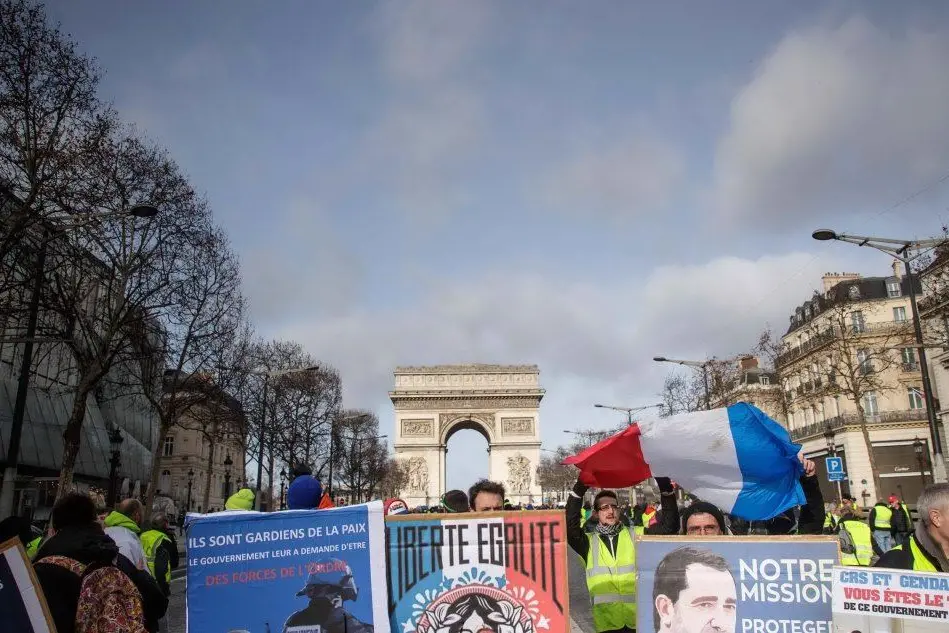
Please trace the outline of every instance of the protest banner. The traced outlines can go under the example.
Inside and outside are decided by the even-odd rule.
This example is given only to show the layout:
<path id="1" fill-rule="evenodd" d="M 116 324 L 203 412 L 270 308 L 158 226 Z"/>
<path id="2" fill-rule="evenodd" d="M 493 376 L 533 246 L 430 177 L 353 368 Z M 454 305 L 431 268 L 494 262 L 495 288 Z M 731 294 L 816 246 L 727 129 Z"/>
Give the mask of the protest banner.
<path id="1" fill-rule="evenodd" d="M 945 630 L 949 621 L 949 574 L 908 571 L 879 568 L 865 569 L 849 567 L 834 567 L 833 601 L 834 623 L 839 627 L 845 625 L 849 631 L 899 631 L 903 633 L 911 633 L 933 630 Z"/>
<path id="2" fill-rule="evenodd" d="M 382 501 L 372 503 L 325 510 L 303 510 L 268 513 L 246 512 L 224 512 L 207 515 L 189 515 L 187 530 L 187 631 L 238 631 L 252 633 L 276 633 L 282 631 L 294 633 L 389 633 L 385 601 L 385 552 Z"/>
<path id="3" fill-rule="evenodd" d="M 402 633 L 434 633 L 448 629 L 452 631 L 514 631 L 521 633 L 569 631 L 566 528 L 563 511 L 525 511 L 497 513 L 422 515 L 400 515 L 386 517 L 386 538 L 388 558 L 388 610 L 392 630 Z"/>
<path id="4" fill-rule="evenodd" d="M 839 558 L 837 540 L 832 537 L 681 537 L 643 536 L 636 539 L 637 591 L 637 630 L 644 633 L 662 630 L 668 633 L 700 633 L 708 625 L 726 633 L 830 633 L 832 629 L 832 591 L 833 569 Z"/>
<path id="5" fill-rule="evenodd" d="M 19 539 L 11 539 L 0 544 L 0 621 L 0 630 L 22 633 L 55 633 L 55 628 L 44 595 L 33 570 L 32 565 Z"/>

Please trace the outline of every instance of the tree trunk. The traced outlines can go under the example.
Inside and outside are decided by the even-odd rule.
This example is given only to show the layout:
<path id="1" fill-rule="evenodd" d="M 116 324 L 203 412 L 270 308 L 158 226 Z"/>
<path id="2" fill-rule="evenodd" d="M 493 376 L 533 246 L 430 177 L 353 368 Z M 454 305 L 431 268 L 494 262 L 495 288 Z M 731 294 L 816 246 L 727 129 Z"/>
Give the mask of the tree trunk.
<path id="1" fill-rule="evenodd" d="M 63 434 L 63 460 L 59 477 L 57 494 L 55 501 L 57 502 L 70 492 L 72 487 L 74 470 L 77 456 L 80 449 L 82 427 L 84 422 L 86 405 L 91 389 L 77 387 L 76 393 L 70 416 Z"/>
<path id="2" fill-rule="evenodd" d="M 854 401 L 861 424 L 861 429 L 863 437 L 868 454 L 868 461 L 872 476 L 876 495 L 876 499 L 871 499 L 871 503 L 876 503 L 876 501 L 883 498 L 883 491 L 870 438 L 870 434 L 864 410 L 859 398 Z"/>
<path id="3" fill-rule="evenodd" d="M 268 510 L 273 512 L 274 506 L 274 498 L 273 494 L 274 490 L 274 439 L 272 434 L 271 436 L 268 449 L 268 465 L 267 469 L 268 485 Z"/>
<path id="4" fill-rule="evenodd" d="M 171 416 L 163 415 L 159 411 L 159 430 L 157 442 L 152 452 L 152 464 L 150 476 L 150 482 L 145 503 L 146 513 L 150 515 L 152 506 L 159 482 L 161 469 L 160 463 L 160 459 L 163 449 L 164 439 L 167 435 L 171 426 Z M 170 490 L 164 492 L 170 496 Z"/>
<path id="5" fill-rule="evenodd" d="M 208 438 L 209 444 L 209 454 L 206 472 L 206 480 L 203 501 L 205 512 L 209 512 L 209 504 L 211 484 L 213 472 L 214 454 L 215 442 L 212 434 L 212 436 Z"/>

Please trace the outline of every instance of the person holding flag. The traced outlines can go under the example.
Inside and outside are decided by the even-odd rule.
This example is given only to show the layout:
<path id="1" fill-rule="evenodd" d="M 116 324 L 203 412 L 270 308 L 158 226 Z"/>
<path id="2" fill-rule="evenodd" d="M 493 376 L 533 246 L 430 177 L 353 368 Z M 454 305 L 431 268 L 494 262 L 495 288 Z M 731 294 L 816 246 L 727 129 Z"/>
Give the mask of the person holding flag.
<path id="1" fill-rule="evenodd" d="M 662 497 L 662 523 L 647 529 L 639 525 L 624 525 L 616 493 L 610 490 L 602 490 L 595 495 L 591 509 L 596 520 L 591 530 L 586 530 L 581 521 L 583 498 L 589 487 L 579 478 L 566 505 L 567 540 L 570 546 L 586 563 L 588 589 L 593 603 L 593 617 L 597 633 L 626 633 L 636 630 L 636 586 L 634 533 L 671 534 L 676 532 L 677 515 L 675 494 L 670 478 L 655 478 Z"/>

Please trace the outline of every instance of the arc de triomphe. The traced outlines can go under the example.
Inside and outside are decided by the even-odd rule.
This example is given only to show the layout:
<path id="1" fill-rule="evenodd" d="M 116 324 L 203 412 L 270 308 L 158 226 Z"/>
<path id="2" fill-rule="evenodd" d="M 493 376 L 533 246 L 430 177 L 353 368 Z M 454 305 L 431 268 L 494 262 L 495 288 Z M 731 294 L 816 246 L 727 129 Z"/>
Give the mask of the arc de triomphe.
<path id="1" fill-rule="evenodd" d="M 535 475 L 540 456 L 539 405 L 545 392 L 539 385 L 539 368 L 535 365 L 496 365 L 470 364 L 417 367 L 397 367 L 394 373 L 395 387 L 389 394 L 395 410 L 394 450 L 396 458 L 403 461 L 409 471 L 409 481 L 401 496 L 410 507 L 437 504 L 445 491 L 446 465 L 453 460 L 478 459 L 477 455 L 465 447 L 457 447 L 447 455 L 447 442 L 457 430 L 473 429 L 482 434 L 488 442 L 489 464 L 489 479 L 503 483 L 512 503 L 540 503 L 541 491 Z"/>

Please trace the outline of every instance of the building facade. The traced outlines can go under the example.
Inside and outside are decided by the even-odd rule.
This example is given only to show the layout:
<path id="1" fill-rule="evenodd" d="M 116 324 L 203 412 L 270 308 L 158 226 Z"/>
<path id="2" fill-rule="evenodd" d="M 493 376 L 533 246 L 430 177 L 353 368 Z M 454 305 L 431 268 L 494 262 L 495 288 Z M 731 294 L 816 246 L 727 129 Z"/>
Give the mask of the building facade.
<path id="1" fill-rule="evenodd" d="M 788 405 L 779 374 L 772 369 L 767 369 L 761 366 L 759 356 L 747 355 L 737 359 L 737 371 L 734 378 L 725 388 L 723 397 L 712 403 L 713 408 L 728 406 L 740 402 L 745 402 L 760 409 L 770 417 L 787 427 Z"/>
<path id="2" fill-rule="evenodd" d="M 186 410 L 179 421 L 161 441 L 159 492 L 173 499 L 181 515 L 188 511 L 199 513 L 221 511 L 228 496 L 246 485 L 245 465 L 246 445 L 245 440 L 246 418 L 238 401 L 215 386 L 207 375 L 186 375 L 169 369 L 165 376 L 165 398 L 176 397 Z"/>
<path id="3" fill-rule="evenodd" d="M 949 446 L 945 431 L 946 423 L 949 419 L 949 246 L 944 245 L 935 251 L 933 261 L 920 273 L 922 288 L 922 294 L 918 303 L 919 312 L 922 323 L 931 383 L 937 405 L 936 409 L 941 423 L 941 436 L 944 456 Z"/>
<path id="4" fill-rule="evenodd" d="M 900 268 L 894 266 L 892 276 L 864 278 L 857 274 L 829 274 L 822 278 L 823 289 L 796 309 L 783 340 L 784 348 L 776 362 L 788 405 L 788 425 L 792 438 L 803 445 L 805 455 L 816 461 L 825 498 L 834 499 L 840 494 L 851 494 L 866 507 L 893 493 L 912 503 L 925 483 L 931 481 L 932 456 L 917 351 L 914 345 L 909 294 L 911 280 L 902 276 Z M 833 454 L 844 459 L 846 478 L 838 487 L 828 481 L 823 458 Z M 872 450 L 881 489 L 876 488 L 870 462 Z"/>

